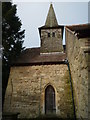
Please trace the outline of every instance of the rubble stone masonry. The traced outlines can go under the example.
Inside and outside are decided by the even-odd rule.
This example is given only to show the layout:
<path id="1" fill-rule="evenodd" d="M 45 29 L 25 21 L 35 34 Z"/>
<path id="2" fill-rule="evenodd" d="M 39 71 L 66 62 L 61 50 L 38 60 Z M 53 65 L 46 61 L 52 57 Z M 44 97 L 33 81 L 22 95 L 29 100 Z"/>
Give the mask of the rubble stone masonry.
<path id="1" fill-rule="evenodd" d="M 88 53 L 86 52 L 84 52 L 88 50 L 88 46 L 84 45 L 88 42 L 88 38 L 86 38 L 78 39 L 77 36 L 75 36 L 67 27 L 66 29 L 66 46 L 67 44 L 66 48 L 67 56 L 69 62 L 71 73 L 73 85 L 75 101 L 76 111 L 77 118 L 88 118 Z"/>
<path id="2" fill-rule="evenodd" d="M 55 90 L 56 108 L 56 115 L 63 118 L 69 117 L 73 117 L 73 109 L 71 91 L 70 86 L 70 82 L 69 76 L 68 69 L 67 65 L 63 64 L 54 64 L 52 65 L 46 65 L 20 66 L 12 67 L 11 66 L 10 75 L 6 92 L 5 100 L 4 105 L 4 112 L 10 112 L 15 113 L 19 112 L 20 113 L 19 117 L 22 118 L 32 118 L 37 117 L 41 115 L 45 115 L 45 89 L 48 85 L 52 85 Z"/>
<path id="3" fill-rule="evenodd" d="M 60 29 L 45 29 L 41 30 L 41 53 L 54 52 L 62 52 L 63 51 L 62 38 L 62 29 L 58 28 Z M 50 35 L 50 37 L 48 37 L 48 32 Z M 55 36 L 53 38 L 53 34 L 54 32 Z"/>

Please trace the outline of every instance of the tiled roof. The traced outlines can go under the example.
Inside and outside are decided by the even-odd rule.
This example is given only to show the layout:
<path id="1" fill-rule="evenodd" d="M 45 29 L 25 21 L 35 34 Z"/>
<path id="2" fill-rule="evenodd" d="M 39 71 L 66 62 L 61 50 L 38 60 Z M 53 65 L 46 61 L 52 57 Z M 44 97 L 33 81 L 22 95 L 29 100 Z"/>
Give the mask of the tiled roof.
<path id="1" fill-rule="evenodd" d="M 69 29 L 73 32 L 74 32 L 75 35 L 79 38 L 89 38 L 90 36 L 90 24 L 82 24 L 78 25 L 67 26 L 65 27 Z"/>
<path id="2" fill-rule="evenodd" d="M 25 50 L 24 50 L 18 58 L 14 61 L 13 61 L 12 65 L 24 65 L 35 64 L 39 64 L 54 63 L 58 63 L 63 62 L 66 58 L 66 54 L 64 53 L 54 53 L 50 54 L 52 53 L 46 54 L 40 54 L 40 48 L 30 48 Z"/>

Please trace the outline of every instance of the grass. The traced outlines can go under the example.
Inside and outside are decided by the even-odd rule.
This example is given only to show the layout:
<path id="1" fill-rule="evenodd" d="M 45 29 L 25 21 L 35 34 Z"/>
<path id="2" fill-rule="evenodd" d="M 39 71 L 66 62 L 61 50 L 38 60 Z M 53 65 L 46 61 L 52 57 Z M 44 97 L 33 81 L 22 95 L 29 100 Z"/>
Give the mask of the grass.
<path id="1" fill-rule="evenodd" d="M 18 119 L 20 118 L 16 119 L 1 119 L 4 120 L 74 120 L 74 118 L 32 118 L 26 119 L 28 118 Z"/>
<path id="2" fill-rule="evenodd" d="M 20 120 L 74 120 L 74 118 L 61 118 L 55 115 L 54 116 L 50 115 L 44 116 L 46 115 L 41 115 L 43 116 L 40 116 L 36 118 L 24 119 L 17 119 Z"/>
<path id="3" fill-rule="evenodd" d="M 43 115 L 39 116 L 36 118 L 27 118 L 29 119 L 25 118 L 18 118 L 15 116 L 9 116 L 11 115 L 5 117 L 5 115 L 2 120 L 74 120 L 74 118 L 61 118 L 55 115 Z"/>

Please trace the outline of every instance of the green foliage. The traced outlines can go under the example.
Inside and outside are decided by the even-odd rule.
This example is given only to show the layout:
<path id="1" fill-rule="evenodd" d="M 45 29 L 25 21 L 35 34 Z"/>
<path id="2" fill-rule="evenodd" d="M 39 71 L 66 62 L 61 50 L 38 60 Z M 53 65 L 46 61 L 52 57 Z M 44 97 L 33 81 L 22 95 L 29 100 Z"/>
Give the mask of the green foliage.
<path id="1" fill-rule="evenodd" d="M 3 58 L 6 63 L 7 61 L 10 66 L 11 61 L 17 57 L 23 49 L 22 44 L 23 44 L 24 32 L 26 31 L 22 30 L 24 31 L 21 31 L 21 25 L 22 25 L 20 20 L 16 15 L 16 10 L 17 12 L 16 5 L 12 5 L 12 3 L 10 2 L 3 2 L 2 5 L 2 44 L 4 49 L 3 52 Z"/>
<path id="2" fill-rule="evenodd" d="M 25 30 L 22 30 L 21 32 L 21 21 L 17 15 L 16 14 L 17 12 L 16 5 L 12 5 L 12 3 L 10 2 L 2 2 L 2 41 L 3 51 L 2 66 L 3 64 L 2 69 L 2 78 L 3 88 L 6 88 L 6 86 L 9 74 L 11 64 L 13 60 L 17 58 L 22 51 L 23 51 L 24 47 L 22 47 L 24 40 L 23 42 L 24 34 Z"/>

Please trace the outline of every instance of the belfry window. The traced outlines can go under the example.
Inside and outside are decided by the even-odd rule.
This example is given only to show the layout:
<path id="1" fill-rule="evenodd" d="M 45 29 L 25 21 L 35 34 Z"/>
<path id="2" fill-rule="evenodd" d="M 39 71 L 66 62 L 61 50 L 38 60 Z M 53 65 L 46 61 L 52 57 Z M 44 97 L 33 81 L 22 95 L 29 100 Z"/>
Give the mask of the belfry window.
<path id="1" fill-rule="evenodd" d="M 53 32 L 52 35 L 52 37 L 55 37 L 55 32 Z"/>
<path id="2" fill-rule="evenodd" d="M 48 37 L 50 37 L 50 33 L 48 33 Z"/>

